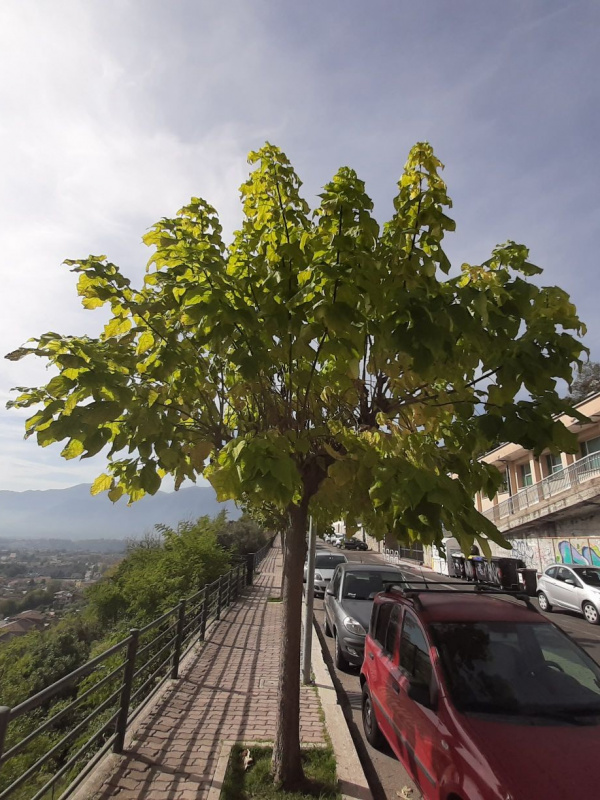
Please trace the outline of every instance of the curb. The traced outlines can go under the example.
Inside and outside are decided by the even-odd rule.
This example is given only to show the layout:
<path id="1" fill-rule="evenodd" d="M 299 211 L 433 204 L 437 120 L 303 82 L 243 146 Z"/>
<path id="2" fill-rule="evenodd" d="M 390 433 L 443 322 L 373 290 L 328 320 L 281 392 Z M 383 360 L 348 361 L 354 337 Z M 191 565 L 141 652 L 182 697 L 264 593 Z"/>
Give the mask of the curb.
<path id="1" fill-rule="evenodd" d="M 328 669 L 323 658 L 320 641 L 314 621 L 313 630 L 311 656 L 312 668 L 315 678 L 314 682 L 325 717 L 325 726 L 331 740 L 336 760 L 339 787 L 343 800 L 374 800 L 347 725 L 346 719 L 338 702 L 337 694 Z"/>

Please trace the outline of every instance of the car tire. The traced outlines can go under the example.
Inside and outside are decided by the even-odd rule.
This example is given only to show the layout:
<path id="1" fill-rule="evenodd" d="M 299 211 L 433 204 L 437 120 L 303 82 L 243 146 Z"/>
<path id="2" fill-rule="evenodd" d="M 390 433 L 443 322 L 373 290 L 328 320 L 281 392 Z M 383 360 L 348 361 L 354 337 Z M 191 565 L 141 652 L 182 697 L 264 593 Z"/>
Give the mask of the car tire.
<path id="1" fill-rule="evenodd" d="M 545 593 L 540 590 L 537 594 L 540 609 L 544 612 L 551 612 L 553 608 L 549 602 L 547 597 Z"/>
<path id="2" fill-rule="evenodd" d="M 342 650 L 337 632 L 334 633 L 335 641 L 335 667 L 341 671 L 347 671 L 349 667 L 349 663 L 344 654 Z"/>
<path id="3" fill-rule="evenodd" d="M 585 602 L 582 607 L 583 614 L 587 622 L 591 624 L 596 625 L 600 624 L 600 614 L 595 606 L 590 602 Z"/>
<path id="4" fill-rule="evenodd" d="M 326 636 L 328 637 L 332 637 L 333 633 L 328 620 L 327 615 L 325 612 L 324 619 L 324 631 Z"/>
<path id="5" fill-rule="evenodd" d="M 375 716 L 372 699 L 367 685 L 365 684 L 362 691 L 362 715 L 363 727 L 367 741 L 375 748 L 380 748 L 384 742 L 384 738 L 379 727 Z"/>

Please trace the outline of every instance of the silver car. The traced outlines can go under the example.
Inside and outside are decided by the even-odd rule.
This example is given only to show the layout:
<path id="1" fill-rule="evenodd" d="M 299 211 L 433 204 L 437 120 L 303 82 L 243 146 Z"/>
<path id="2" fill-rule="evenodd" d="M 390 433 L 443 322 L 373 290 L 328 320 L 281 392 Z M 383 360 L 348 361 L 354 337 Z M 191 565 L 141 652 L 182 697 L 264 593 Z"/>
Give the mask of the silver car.
<path id="1" fill-rule="evenodd" d="M 347 559 L 343 554 L 328 553 L 317 553 L 315 557 L 314 592 L 316 595 L 320 594 L 324 595 L 336 568 L 340 564 L 347 563 Z M 304 583 L 307 579 L 308 564 L 304 564 Z"/>
<path id="2" fill-rule="evenodd" d="M 335 637 L 335 664 L 338 669 L 345 670 L 351 665 L 360 666 L 363 660 L 365 639 L 375 595 L 384 590 L 386 584 L 408 586 L 404 573 L 392 566 L 350 563 L 338 565 L 331 582 L 326 591 L 324 607 L 324 627 L 326 635 Z"/>
<path id="3" fill-rule="evenodd" d="M 537 587 L 537 594 L 541 611 L 551 612 L 553 607 L 575 611 L 582 613 L 587 621 L 592 624 L 600 624 L 600 568 L 582 565 L 567 566 L 562 564 L 550 566 L 538 580 Z"/>

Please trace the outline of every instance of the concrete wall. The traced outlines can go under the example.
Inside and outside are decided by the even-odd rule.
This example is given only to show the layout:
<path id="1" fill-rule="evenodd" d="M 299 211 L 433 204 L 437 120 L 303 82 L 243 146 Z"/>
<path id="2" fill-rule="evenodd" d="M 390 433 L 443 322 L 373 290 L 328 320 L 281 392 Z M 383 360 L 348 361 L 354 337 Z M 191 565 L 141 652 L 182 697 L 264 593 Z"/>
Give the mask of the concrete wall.
<path id="1" fill-rule="evenodd" d="M 499 556 L 509 556 L 522 559 L 528 567 L 532 567 L 541 572 L 552 564 L 557 562 L 600 566 L 600 513 L 551 523 L 539 524 L 534 531 L 514 536 L 504 534 L 512 546 L 511 550 L 507 550 L 495 544 L 491 544 L 492 554 Z M 439 571 L 437 551 L 427 546 L 424 551 L 424 563 Z"/>

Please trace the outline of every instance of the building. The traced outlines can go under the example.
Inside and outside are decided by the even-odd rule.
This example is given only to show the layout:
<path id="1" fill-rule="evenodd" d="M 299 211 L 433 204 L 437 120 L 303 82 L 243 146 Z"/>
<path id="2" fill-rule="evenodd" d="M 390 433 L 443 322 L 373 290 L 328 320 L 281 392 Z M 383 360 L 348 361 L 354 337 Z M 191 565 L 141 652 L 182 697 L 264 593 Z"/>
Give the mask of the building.
<path id="1" fill-rule="evenodd" d="M 0 641 L 4 642 L 16 637 L 25 635 L 33 630 L 42 630 L 46 625 L 46 616 L 37 610 L 26 610 L 12 617 L 4 624 L 0 622 Z"/>
<path id="2" fill-rule="evenodd" d="M 497 467 L 503 473 L 504 479 L 500 492 L 491 500 L 480 494 L 476 498 L 477 509 L 496 525 L 512 545 L 511 555 L 523 559 L 528 566 L 541 570 L 556 562 L 600 565 L 600 393 L 596 393 L 575 407 L 591 421 L 584 424 L 565 414 L 560 418 L 567 428 L 576 434 L 580 447 L 576 454 L 553 454 L 547 451 L 537 457 L 517 444 L 504 444 L 483 456 L 482 460 Z M 491 550 L 498 555 L 510 553 L 494 545 Z"/>

